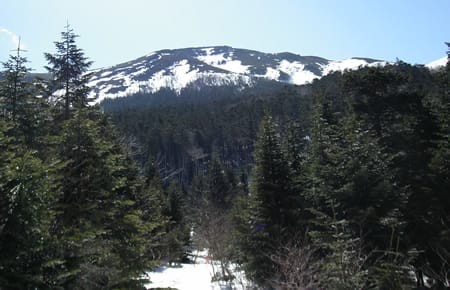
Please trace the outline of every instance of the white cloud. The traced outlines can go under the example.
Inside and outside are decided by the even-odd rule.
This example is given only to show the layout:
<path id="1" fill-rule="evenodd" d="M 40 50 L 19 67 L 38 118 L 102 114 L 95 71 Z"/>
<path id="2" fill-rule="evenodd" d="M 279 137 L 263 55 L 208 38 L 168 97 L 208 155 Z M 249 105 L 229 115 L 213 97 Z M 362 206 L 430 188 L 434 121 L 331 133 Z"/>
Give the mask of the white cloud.
<path id="1" fill-rule="evenodd" d="M 1 33 L 5 33 L 9 37 L 12 44 L 15 49 L 18 47 L 20 41 L 20 49 L 25 49 L 25 45 L 20 40 L 19 36 L 18 36 L 14 33 L 7 29 L 2 27 L 0 27 L 0 31 Z"/>

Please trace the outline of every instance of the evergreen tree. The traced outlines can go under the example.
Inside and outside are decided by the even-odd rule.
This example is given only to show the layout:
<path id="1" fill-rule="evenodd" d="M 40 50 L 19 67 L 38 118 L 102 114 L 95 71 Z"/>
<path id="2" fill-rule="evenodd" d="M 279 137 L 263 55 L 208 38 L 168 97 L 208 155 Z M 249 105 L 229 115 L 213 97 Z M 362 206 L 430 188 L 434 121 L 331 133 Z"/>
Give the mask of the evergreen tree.
<path id="1" fill-rule="evenodd" d="M 212 159 L 208 169 L 207 184 L 208 182 L 208 200 L 213 208 L 220 209 L 229 209 L 231 205 L 232 201 L 232 185 L 227 178 L 232 176 L 226 176 L 226 172 L 224 167 L 221 163 L 217 157 Z"/>
<path id="2" fill-rule="evenodd" d="M 296 194 L 298 201 L 298 219 L 299 217 L 298 223 L 301 227 L 299 235 L 303 235 L 307 230 L 309 225 L 308 224 L 311 217 L 310 213 L 306 209 L 311 206 L 307 197 L 307 185 L 308 187 L 307 178 L 307 160 L 310 143 L 310 136 L 307 136 L 304 128 L 302 128 L 300 124 L 292 120 L 287 127 L 283 144 L 283 151 L 286 157 L 291 174 L 291 181 L 289 184 L 290 188 L 289 190 Z"/>
<path id="3" fill-rule="evenodd" d="M 337 134 L 338 128 L 335 123 L 335 117 L 331 110 L 330 103 L 324 100 L 324 96 L 318 95 L 316 99 L 312 114 L 311 135 L 311 142 L 308 155 L 306 167 L 307 172 L 306 179 L 309 185 L 305 190 L 305 197 L 311 207 L 317 210 L 332 216 L 331 208 L 337 203 L 333 194 L 333 189 L 337 187 L 334 183 L 339 181 L 335 177 L 336 171 L 334 166 L 340 162 L 334 157 L 341 157 L 338 153 L 339 149 L 338 138 Z"/>
<path id="4" fill-rule="evenodd" d="M 161 236 L 164 222 L 161 213 L 161 206 L 149 183 L 138 178 L 138 171 L 124 152 L 107 118 L 101 115 L 95 107 L 88 107 L 89 91 L 86 85 L 88 77 L 85 73 L 90 64 L 81 49 L 75 45 L 76 36 L 68 25 L 60 42 L 55 42 L 57 50 L 55 55 L 45 54 L 50 65 L 49 70 L 54 76 L 53 89 L 59 90 L 55 94 L 63 97 L 63 121 L 58 128 L 53 130 L 58 136 L 53 138 L 61 145 L 50 152 L 58 157 L 61 165 L 58 174 L 61 179 L 61 197 L 57 203 L 57 213 L 54 234 L 58 241 L 55 257 L 62 261 L 49 274 L 53 279 L 53 285 L 71 289 L 91 289 L 120 287 L 135 288 L 143 283 L 139 278 L 145 270 L 155 266 L 155 261 L 159 256 Z"/>
<path id="5" fill-rule="evenodd" d="M 113 181 L 111 207 L 110 213 L 114 213 L 107 222 L 108 232 L 108 240 L 112 243 L 113 261 L 104 263 L 107 268 L 114 264 L 118 275 L 110 280 L 115 287 L 134 288 L 141 287 L 145 279 L 140 278 L 146 270 L 154 268 L 161 257 L 161 249 L 167 223 L 166 219 L 162 214 L 162 206 L 160 182 L 156 175 L 147 186 L 138 176 L 138 170 L 130 158 L 124 154 L 120 146 L 115 144 L 112 151 L 110 168 Z M 101 126 L 102 130 L 109 132 L 114 131 L 111 125 Z"/>
<path id="6" fill-rule="evenodd" d="M 85 74 L 92 63 L 84 54 L 83 50 L 76 45 L 76 40 L 77 36 L 68 23 L 65 31 L 61 33 L 61 41 L 55 42 L 56 50 L 56 54 L 45 53 L 45 57 L 50 65 L 45 67 L 53 78 L 51 85 L 52 91 L 54 96 L 62 99 L 63 119 L 69 119 L 71 112 L 74 108 L 83 108 L 87 106 L 89 102 L 93 100 L 88 94 L 89 90 L 87 83 L 89 79 L 89 74 Z"/>
<path id="7" fill-rule="evenodd" d="M 0 98 L 2 110 L 2 114 L 9 119 L 16 121 L 19 114 L 23 111 L 22 106 L 23 108 L 24 99 L 28 96 L 29 92 L 27 90 L 28 84 L 23 80 L 30 69 L 26 67 L 27 59 L 20 55 L 20 46 L 17 50 L 17 55 L 10 55 L 9 60 L 2 63 L 4 69 L 3 73 L 4 75 L 1 84 Z"/>
<path id="8" fill-rule="evenodd" d="M 377 270 L 389 264 L 389 275 L 404 273 L 405 259 L 389 260 L 385 253 L 397 253 L 404 256 L 405 239 L 401 241 L 402 248 L 399 248 L 400 234 L 404 229 L 404 219 L 401 213 L 406 200 L 402 190 L 395 186 L 394 175 L 392 171 L 392 157 L 380 143 L 373 125 L 351 106 L 341 106 L 338 112 L 333 112 L 331 101 L 320 95 L 316 100 L 311 129 L 311 149 L 307 164 L 309 184 L 306 197 L 311 206 L 310 235 L 313 243 L 322 249 L 328 270 L 322 280 L 332 279 L 344 289 L 355 289 L 357 283 L 373 283 L 380 285 L 385 277 Z M 352 282 L 341 274 L 349 271 L 355 271 L 352 276 L 359 279 Z M 406 286 L 409 280 L 405 278 L 401 285 Z M 348 264 L 341 261 L 353 261 Z M 352 268 L 354 263 L 358 268 Z"/>
<path id="9" fill-rule="evenodd" d="M 51 168 L 34 155 L 33 151 L 27 149 L 15 141 L 11 134 L 12 126 L 0 119 L 0 257 L 0 289 L 25 289 L 46 288 L 45 272 L 49 262 L 48 254 L 51 250 L 50 228 L 54 216 L 53 205 L 56 195 L 54 184 L 56 182 Z"/>
<path id="10" fill-rule="evenodd" d="M 287 160 L 292 173 L 295 177 L 299 179 L 303 179 L 305 163 L 308 150 L 308 145 L 310 137 L 306 134 L 305 130 L 299 123 L 294 121 L 290 121 L 287 127 L 285 137 L 283 141 L 283 150 Z"/>
<path id="11" fill-rule="evenodd" d="M 147 229 L 143 228 L 144 231 L 142 236 L 148 243 L 145 249 L 144 257 L 151 260 L 149 262 L 154 264 L 158 261 L 164 258 L 166 254 L 164 242 L 166 238 L 167 229 L 168 229 L 170 221 L 169 217 L 164 214 L 166 198 L 166 194 L 161 179 L 152 165 L 148 165 L 144 179 L 139 188 L 136 204 L 142 213 L 141 217 Z"/>
<path id="12" fill-rule="evenodd" d="M 25 141 L 28 146 L 34 144 L 39 131 L 40 117 L 40 113 L 42 100 L 36 97 L 36 89 L 34 85 L 30 80 L 26 80 L 27 75 L 31 70 L 27 65 L 27 59 L 21 55 L 20 43 L 17 51 L 17 55 L 10 55 L 9 60 L 3 63 L 3 77 L 0 81 L 0 115 L 4 118 L 12 121 L 15 126 L 15 136 L 18 141 Z"/>
<path id="13" fill-rule="evenodd" d="M 163 213 L 169 220 L 167 231 L 167 235 L 165 240 L 166 246 L 166 253 L 170 264 L 180 262 L 184 259 L 188 249 L 190 240 L 190 229 L 185 216 L 186 214 L 184 195 L 179 186 L 174 182 L 166 189 L 166 200 L 165 205 L 163 208 Z"/>
<path id="14" fill-rule="evenodd" d="M 102 245 L 102 238 L 106 231 L 105 221 L 110 213 L 112 196 L 111 197 L 112 182 L 107 164 L 108 150 L 111 145 L 106 143 L 99 134 L 99 129 L 93 121 L 88 119 L 84 111 L 80 111 L 73 119 L 67 121 L 64 125 L 60 142 L 62 151 L 57 154 L 64 165 L 59 173 L 62 178 L 62 195 L 58 205 L 59 213 L 57 217 L 58 230 L 57 235 L 61 242 L 62 258 L 65 262 L 64 267 L 65 274 L 61 274 L 61 284 L 65 287 L 84 287 L 81 283 L 83 276 L 90 275 L 82 272 L 84 266 L 95 256 L 101 257 L 111 250 Z"/>
<path id="15" fill-rule="evenodd" d="M 266 116 L 261 123 L 259 135 L 255 151 L 255 163 L 252 173 L 249 202 L 245 207 L 248 213 L 242 213 L 240 219 L 244 217 L 249 219 L 241 221 L 251 225 L 249 229 L 245 224 L 238 227 L 249 232 L 243 233 L 246 241 L 242 248 L 245 257 L 244 266 L 250 277 L 260 284 L 267 284 L 275 270 L 273 262 L 270 257 L 285 240 L 298 230 L 298 214 L 300 206 L 298 196 L 290 190 L 291 176 L 288 164 L 282 152 L 280 137 L 275 124 L 271 117 Z"/>
<path id="16" fill-rule="evenodd" d="M 428 165 L 431 159 L 437 132 L 437 123 L 431 111 L 426 105 L 426 97 L 427 92 L 423 87 L 432 80 L 428 70 L 423 68 L 410 66 L 404 63 L 399 63 L 394 66 L 387 66 L 383 68 L 369 68 L 362 70 L 358 73 L 349 73 L 344 86 L 350 94 L 350 98 L 353 103 L 354 111 L 367 123 L 390 160 L 389 169 L 392 182 L 396 187 L 396 194 L 400 199 L 394 204 L 397 211 L 401 214 L 405 233 L 402 248 L 404 252 L 410 249 L 420 249 L 420 253 L 414 257 L 412 263 L 416 269 L 418 286 L 422 287 L 424 283 L 422 273 L 427 264 L 430 250 L 430 242 L 438 230 L 434 229 L 433 212 L 428 210 L 436 196 L 432 188 L 432 182 Z"/>
<path id="17" fill-rule="evenodd" d="M 63 264 L 55 270 L 54 276 L 58 277 L 56 284 L 66 288 L 75 288 L 92 289 L 118 287 L 135 288 L 143 282 L 138 279 L 146 269 L 154 268 L 160 246 L 161 234 L 163 230 L 160 203 L 153 195 L 152 187 L 148 187 L 137 177 L 138 173 L 119 145 L 113 143 L 114 131 L 104 118 L 90 109 L 79 109 L 73 118 L 64 122 L 58 155 L 63 165 L 59 172 L 62 179 L 61 191 L 62 195 L 57 205 L 56 235 L 59 240 L 59 256 Z"/>

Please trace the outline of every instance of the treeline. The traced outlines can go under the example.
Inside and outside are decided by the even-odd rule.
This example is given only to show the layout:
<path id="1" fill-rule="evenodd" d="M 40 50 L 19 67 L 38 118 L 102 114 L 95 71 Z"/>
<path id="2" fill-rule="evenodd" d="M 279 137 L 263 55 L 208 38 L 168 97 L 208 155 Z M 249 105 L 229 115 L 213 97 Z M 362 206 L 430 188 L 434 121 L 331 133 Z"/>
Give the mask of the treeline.
<path id="1" fill-rule="evenodd" d="M 28 80 L 27 59 L 21 55 L 20 49 L 4 63 L 0 88 L 0 289 L 142 289 L 146 279 L 144 273 L 159 264 L 162 259 L 179 260 L 184 252 L 189 235 L 189 229 L 172 209 L 174 197 L 181 195 L 176 185 L 164 189 L 161 180 L 150 165 L 145 170 L 138 168 L 130 157 L 122 138 L 117 133 L 107 116 L 101 113 L 98 107 L 88 105 L 92 99 L 86 84 L 89 77 L 86 73 L 91 63 L 76 44 L 77 36 L 68 25 L 60 41 L 55 42 L 56 52 L 44 54 L 49 63 L 47 69 L 53 77 L 49 80 Z"/>
<path id="2" fill-rule="evenodd" d="M 214 102 L 232 98 L 236 99 L 247 95 L 256 94 L 258 95 L 272 93 L 279 91 L 284 85 L 278 81 L 262 79 L 256 79 L 251 86 L 246 85 L 242 87 L 234 85 L 208 86 L 202 83 L 202 80 L 198 80 L 186 86 L 178 92 L 168 88 L 162 88 L 156 92 L 151 93 L 142 91 L 125 97 L 106 99 L 102 100 L 101 107 L 106 112 L 119 112 L 125 109 L 148 108 L 153 107 L 173 105 L 196 105 Z"/>

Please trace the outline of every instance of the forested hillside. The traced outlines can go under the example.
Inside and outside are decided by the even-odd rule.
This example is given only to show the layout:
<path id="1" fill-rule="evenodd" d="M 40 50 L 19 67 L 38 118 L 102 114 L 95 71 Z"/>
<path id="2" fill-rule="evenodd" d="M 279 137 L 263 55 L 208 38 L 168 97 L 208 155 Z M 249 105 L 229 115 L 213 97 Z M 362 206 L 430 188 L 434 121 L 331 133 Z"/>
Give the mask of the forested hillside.
<path id="1" fill-rule="evenodd" d="M 431 71 L 425 67 L 400 62 L 383 67 L 368 67 L 357 70 L 331 74 L 305 87 L 286 86 L 277 93 L 261 94 L 200 104 L 157 106 L 113 112 L 113 119 L 122 132 L 127 135 L 138 160 L 153 163 L 165 180 L 176 180 L 186 192 L 187 216 L 195 214 L 194 223 L 200 232 L 233 232 L 231 238 L 203 237 L 209 242 L 220 240 L 215 253 L 224 261 L 238 261 L 251 279 L 266 287 L 297 289 L 304 287 L 319 287 L 327 289 L 405 289 L 429 287 L 440 289 L 448 287 L 449 225 L 450 201 L 446 192 L 449 185 L 448 159 L 449 67 Z"/>
<path id="2" fill-rule="evenodd" d="M 213 280 L 234 280 L 232 267 L 240 267 L 255 287 L 272 289 L 448 289 L 450 270 L 449 123 L 450 65 L 434 70 L 401 62 L 395 64 L 330 74 L 305 86 L 284 86 L 237 96 L 225 96 L 228 89 L 221 90 L 222 98 L 202 98 L 202 102 L 163 102 L 163 98 L 148 106 L 129 106 L 120 110 L 126 99 L 112 101 L 103 107 L 91 105 L 93 100 L 88 83 L 91 62 L 77 45 L 77 36 L 68 25 L 51 53 L 46 53 L 50 78 L 29 80 L 27 62 L 20 49 L 4 63 L 0 85 L 0 289 L 144 289 L 146 273 L 162 263 L 170 265 L 189 260 L 190 250 L 207 248 L 220 269 L 214 275 Z M 145 94 L 135 98 L 139 104 L 145 101 Z"/>
<path id="3" fill-rule="evenodd" d="M 189 185 L 195 176 L 204 173 L 213 157 L 217 157 L 229 167 L 235 170 L 241 169 L 247 174 L 253 159 L 252 154 L 260 122 L 265 112 L 270 110 L 281 124 L 286 125 L 294 119 L 305 128 L 309 127 L 311 107 L 311 87 L 284 86 L 275 92 L 270 92 L 219 99 L 208 102 L 201 100 L 189 102 L 183 102 L 173 105 L 146 106 L 138 108 L 128 108 L 110 113 L 113 121 L 126 138 L 130 150 L 141 164 L 152 162 L 158 169 L 163 179 L 176 180 L 184 185 Z M 120 100 L 110 100 L 110 104 L 127 102 Z"/>

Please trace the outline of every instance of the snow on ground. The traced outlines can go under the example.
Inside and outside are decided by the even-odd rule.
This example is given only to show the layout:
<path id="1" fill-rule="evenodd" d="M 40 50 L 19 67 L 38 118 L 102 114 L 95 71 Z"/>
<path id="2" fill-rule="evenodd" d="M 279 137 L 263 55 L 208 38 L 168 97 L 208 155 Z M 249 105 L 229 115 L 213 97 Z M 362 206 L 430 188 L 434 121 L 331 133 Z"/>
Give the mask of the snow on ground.
<path id="1" fill-rule="evenodd" d="M 181 290 L 242 290 L 246 286 L 246 282 L 241 273 L 237 273 L 236 270 L 233 274 L 238 278 L 230 285 L 225 282 L 211 282 L 211 278 L 213 274 L 213 268 L 211 262 L 206 259 L 206 250 L 195 254 L 199 257 L 195 259 L 195 263 L 189 264 L 182 264 L 178 266 L 171 267 L 167 266 L 159 266 L 156 270 L 146 273 L 152 282 L 144 286 L 147 288 L 169 287 Z"/>

